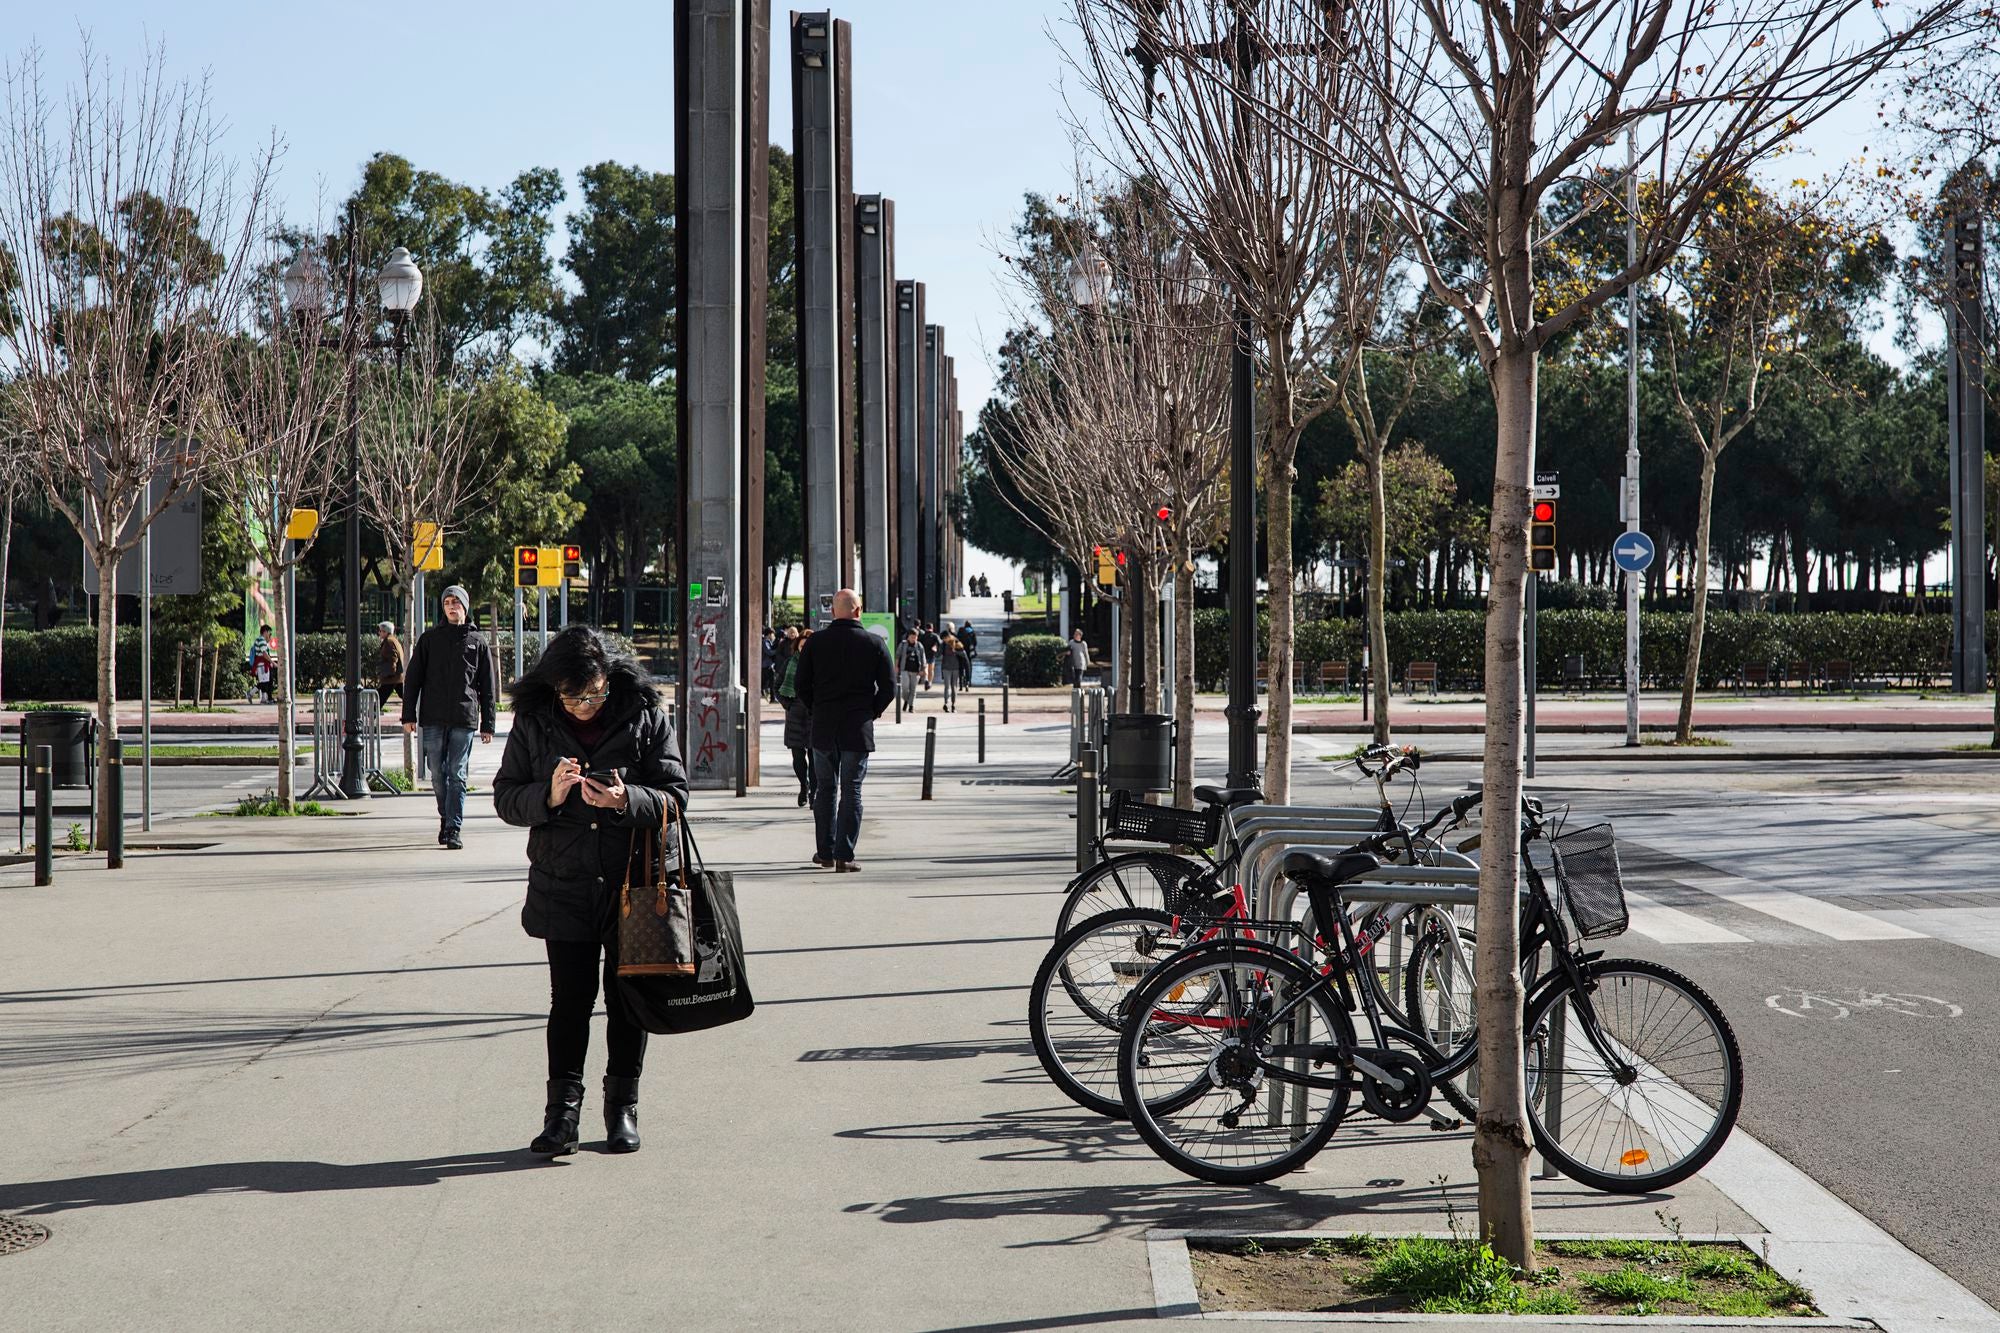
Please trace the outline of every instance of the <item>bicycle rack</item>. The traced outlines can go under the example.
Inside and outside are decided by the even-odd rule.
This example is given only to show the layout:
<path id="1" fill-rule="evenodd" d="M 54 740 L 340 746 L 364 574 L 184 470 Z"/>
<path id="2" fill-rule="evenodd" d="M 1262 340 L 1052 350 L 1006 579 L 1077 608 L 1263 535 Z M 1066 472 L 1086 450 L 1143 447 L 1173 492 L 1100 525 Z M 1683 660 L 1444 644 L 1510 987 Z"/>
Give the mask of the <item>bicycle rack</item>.
<path id="1" fill-rule="evenodd" d="M 1069 753 L 1067 763 L 1050 776 L 1056 781 L 1074 775 L 1078 770 L 1082 752 L 1087 749 L 1103 752 L 1107 692 L 1099 685 L 1080 685 L 1072 688 Z"/>

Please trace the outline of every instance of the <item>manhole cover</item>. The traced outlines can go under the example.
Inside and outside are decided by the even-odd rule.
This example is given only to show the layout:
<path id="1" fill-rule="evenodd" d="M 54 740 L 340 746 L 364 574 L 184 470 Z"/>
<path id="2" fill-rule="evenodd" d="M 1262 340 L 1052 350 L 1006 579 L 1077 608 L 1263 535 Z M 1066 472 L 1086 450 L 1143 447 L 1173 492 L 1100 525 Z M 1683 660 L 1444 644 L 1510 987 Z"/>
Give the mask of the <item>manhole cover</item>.
<path id="1" fill-rule="evenodd" d="M 10 1254 L 31 1249 L 49 1238 L 51 1231 L 38 1223 L 15 1217 L 0 1215 L 0 1255 Z"/>

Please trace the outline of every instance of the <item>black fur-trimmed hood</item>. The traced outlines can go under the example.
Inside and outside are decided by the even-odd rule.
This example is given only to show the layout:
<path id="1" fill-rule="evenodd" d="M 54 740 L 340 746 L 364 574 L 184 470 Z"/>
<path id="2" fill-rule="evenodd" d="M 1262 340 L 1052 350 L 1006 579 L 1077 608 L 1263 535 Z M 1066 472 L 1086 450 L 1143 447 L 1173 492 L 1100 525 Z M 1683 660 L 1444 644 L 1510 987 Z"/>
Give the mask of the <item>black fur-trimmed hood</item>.
<path id="1" fill-rule="evenodd" d="M 648 673 L 630 658 L 615 657 L 611 660 L 607 673 L 611 696 L 604 711 L 612 719 L 622 719 L 630 714 L 665 706 L 660 690 Z M 532 672 L 510 684 L 508 692 L 516 716 L 532 712 L 551 713 L 559 707 L 556 688 Z"/>

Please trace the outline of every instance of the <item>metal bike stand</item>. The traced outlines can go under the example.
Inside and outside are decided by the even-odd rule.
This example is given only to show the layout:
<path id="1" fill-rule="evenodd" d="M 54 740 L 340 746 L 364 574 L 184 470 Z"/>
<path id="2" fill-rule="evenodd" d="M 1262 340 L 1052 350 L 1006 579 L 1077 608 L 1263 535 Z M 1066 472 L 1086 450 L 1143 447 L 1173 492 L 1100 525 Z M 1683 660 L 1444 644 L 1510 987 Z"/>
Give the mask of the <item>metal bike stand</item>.
<path id="1" fill-rule="evenodd" d="M 1563 1070 L 1566 1059 L 1567 1001 L 1560 1000 L 1553 1006 L 1547 1052 L 1544 1061 L 1542 1090 L 1545 1097 L 1544 1126 L 1550 1141 L 1559 1141 L 1562 1127 L 1562 1099 L 1564 1088 Z M 1560 1174 L 1544 1148 L 1537 1179 L 1556 1179 Z"/>

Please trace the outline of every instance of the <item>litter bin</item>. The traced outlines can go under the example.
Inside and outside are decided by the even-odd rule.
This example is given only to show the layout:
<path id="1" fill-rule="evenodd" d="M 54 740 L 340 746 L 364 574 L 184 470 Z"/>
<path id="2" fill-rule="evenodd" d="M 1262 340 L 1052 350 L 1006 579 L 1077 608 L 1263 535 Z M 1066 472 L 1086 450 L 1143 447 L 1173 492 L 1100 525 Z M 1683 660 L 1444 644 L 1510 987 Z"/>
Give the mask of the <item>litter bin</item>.
<path id="1" fill-rule="evenodd" d="M 1154 714 L 1112 714 L 1105 717 L 1104 738 L 1105 763 L 1101 779 L 1104 790 L 1143 793 L 1169 791 L 1172 787 L 1173 721 L 1169 716 Z"/>
<path id="2" fill-rule="evenodd" d="M 52 750 L 51 782 L 55 789 L 72 789 L 88 787 L 91 781 L 88 746 L 93 720 L 91 714 L 76 710 L 46 710 L 25 713 L 22 720 L 22 752 L 25 762 L 31 762 L 37 746 L 48 745 Z"/>

